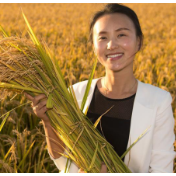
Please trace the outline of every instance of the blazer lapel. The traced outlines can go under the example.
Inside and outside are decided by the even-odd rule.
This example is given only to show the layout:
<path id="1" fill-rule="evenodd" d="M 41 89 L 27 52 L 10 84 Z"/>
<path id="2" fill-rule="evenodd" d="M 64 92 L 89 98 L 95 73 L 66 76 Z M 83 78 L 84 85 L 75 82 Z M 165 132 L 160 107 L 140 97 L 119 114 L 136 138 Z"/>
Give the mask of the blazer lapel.
<path id="1" fill-rule="evenodd" d="M 142 151 L 145 151 L 145 148 L 148 147 L 149 143 L 147 143 L 148 141 L 146 140 L 147 134 L 151 129 L 151 124 L 153 124 L 154 118 L 154 110 L 147 107 L 146 106 L 145 102 L 147 98 L 147 97 L 144 90 L 143 89 L 144 84 L 138 80 L 138 86 L 135 99 L 134 102 L 131 120 L 130 131 L 129 138 L 128 142 L 127 149 L 131 146 L 146 129 L 148 129 L 146 134 L 135 144 L 127 154 L 124 161 L 126 165 L 130 168 L 132 172 L 140 172 L 138 171 L 142 168 L 145 161 L 145 155 L 147 155 L 147 153 Z"/>

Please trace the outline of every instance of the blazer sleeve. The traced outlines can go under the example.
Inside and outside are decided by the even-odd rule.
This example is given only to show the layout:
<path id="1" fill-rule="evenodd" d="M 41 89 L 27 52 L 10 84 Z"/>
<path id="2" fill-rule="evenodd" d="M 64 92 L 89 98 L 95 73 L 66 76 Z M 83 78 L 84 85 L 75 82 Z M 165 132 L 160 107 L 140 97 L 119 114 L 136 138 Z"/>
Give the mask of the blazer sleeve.
<path id="1" fill-rule="evenodd" d="M 65 171 L 65 167 L 67 162 L 67 158 L 63 156 L 62 156 L 58 158 L 54 159 L 49 152 L 48 150 L 48 153 L 50 157 L 53 161 L 57 168 L 59 169 L 60 173 L 64 173 Z M 72 173 L 78 173 L 79 168 L 76 164 L 76 163 L 72 161 L 70 167 L 69 171 L 67 172 Z M 64 153 L 65 154 L 67 154 L 66 150 Z M 69 162 L 68 166 L 70 164 Z"/>
<path id="2" fill-rule="evenodd" d="M 60 158 L 55 159 L 51 156 L 49 152 L 48 152 L 50 157 L 53 161 L 57 168 L 59 169 L 60 173 L 64 173 L 65 171 L 65 167 L 67 162 L 67 158 L 63 156 L 59 157 Z M 75 162 L 74 164 L 73 160 L 71 164 L 68 172 L 71 173 L 78 173 L 79 168 L 78 167 L 76 164 Z M 68 165 L 70 164 L 69 162 Z M 64 153 L 66 153 L 65 151 Z"/>
<path id="3" fill-rule="evenodd" d="M 156 120 L 155 126 L 154 129 L 153 142 L 151 158 L 149 170 L 149 172 L 154 173 L 161 173 L 159 172 L 168 173 L 173 173 L 174 161 L 175 155 L 176 157 L 176 153 L 174 150 L 174 145 L 173 145 L 175 140 L 174 127 L 174 120 L 171 103 L 172 102 L 172 98 L 169 92 L 168 91 L 166 95 L 164 100 L 157 109 Z"/>

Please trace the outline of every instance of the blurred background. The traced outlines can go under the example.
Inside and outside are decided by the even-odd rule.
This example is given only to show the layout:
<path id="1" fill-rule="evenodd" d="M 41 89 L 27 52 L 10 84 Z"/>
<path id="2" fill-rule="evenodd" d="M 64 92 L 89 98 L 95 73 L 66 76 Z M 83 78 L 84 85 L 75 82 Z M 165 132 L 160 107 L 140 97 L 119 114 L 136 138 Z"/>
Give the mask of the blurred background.
<path id="1" fill-rule="evenodd" d="M 70 76 L 74 85 L 74 83 L 88 79 L 90 73 L 92 68 L 95 57 L 91 46 L 88 42 L 89 32 L 89 25 L 91 17 L 96 11 L 101 9 L 106 4 L 87 4 L 89 3 L 81 4 L 77 3 L 73 4 L 68 3 L 66 4 L 27 4 L 6 4 L 0 3 L 0 24 L 9 35 L 29 38 L 26 25 L 22 16 L 21 8 L 27 17 L 35 33 L 40 40 L 47 43 L 50 49 L 58 60 L 66 82 Z M 137 3 L 129 4 L 123 3 L 135 11 L 139 18 L 144 36 L 144 45 L 142 50 L 136 57 L 134 64 L 134 71 L 136 78 L 143 82 L 151 84 L 159 87 L 170 92 L 173 99 L 172 106 L 175 119 L 176 117 L 176 22 L 176 13 L 175 15 L 176 4 L 159 3 L 155 4 Z M 26 105 L 11 112 L 10 116 L 3 129 L 0 134 L 0 173 L 5 172 L 29 173 L 53 172 L 60 172 L 49 157 L 47 150 L 44 133 L 41 121 L 33 113 L 30 105 Z M 8 92 L 4 90 L 0 90 L 0 116 L 10 110 L 27 101 L 23 95 L 12 92 Z M 94 79 L 104 75 L 104 68 L 98 63 L 95 73 Z M 176 158 L 174 164 L 174 171 L 176 174 Z M 2 122 L 3 118 L 0 118 L 0 123 Z M 0 34 L 0 39 L 4 37 Z M 175 134 L 176 132 L 176 122 L 175 124 Z M 176 141 L 174 145 L 176 151 Z"/>

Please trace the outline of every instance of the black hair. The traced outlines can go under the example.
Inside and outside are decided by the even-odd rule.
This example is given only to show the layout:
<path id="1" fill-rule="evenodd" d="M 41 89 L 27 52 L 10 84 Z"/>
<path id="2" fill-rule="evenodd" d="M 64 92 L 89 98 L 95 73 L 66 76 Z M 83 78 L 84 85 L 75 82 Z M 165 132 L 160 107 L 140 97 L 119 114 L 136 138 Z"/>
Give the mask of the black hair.
<path id="1" fill-rule="evenodd" d="M 94 25 L 99 18 L 107 14 L 111 14 L 118 13 L 124 14 L 129 17 L 132 21 L 135 27 L 136 32 L 136 36 L 140 38 L 140 43 L 139 50 L 140 50 L 143 44 L 143 35 L 140 24 L 138 18 L 136 14 L 133 10 L 128 7 L 121 4 L 113 3 L 109 3 L 111 4 L 107 4 L 101 11 L 96 12 L 92 18 L 89 29 L 89 40 L 93 45 L 93 29 Z"/>

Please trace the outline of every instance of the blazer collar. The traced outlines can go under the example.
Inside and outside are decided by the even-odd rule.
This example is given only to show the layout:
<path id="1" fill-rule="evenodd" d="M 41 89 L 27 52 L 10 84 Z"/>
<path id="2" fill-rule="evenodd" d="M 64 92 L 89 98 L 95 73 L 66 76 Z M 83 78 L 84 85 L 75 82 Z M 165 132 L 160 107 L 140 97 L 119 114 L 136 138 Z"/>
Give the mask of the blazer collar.
<path id="1" fill-rule="evenodd" d="M 98 80 L 101 78 L 103 77 L 101 77 L 99 78 L 93 79 L 91 85 L 91 86 L 88 97 L 87 96 L 87 100 L 85 106 L 83 110 L 84 113 L 85 111 L 90 104 L 90 102 L 91 102 L 94 91 L 96 85 Z M 144 95 L 142 90 L 143 88 L 143 83 L 138 80 L 137 79 L 138 83 L 137 90 L 135 98 L 134 103 L 138 102 L 138 103 L 142 104 Z"/>
<path id="2" fill-rule="evenodd" d="M 137 80 L 138 82 L 137 90 L 136 95 L 134 101 L 133 109 L 132 114 L 130 128 L 129 140 L 128 141 L 127 147 L 128 149 L 144 131 L 151 126 L 153 118 L 153 109 L 148 108 L 146 103 L 145 105 L 145 103 L 147 99 L 147 92 L 145 92 L 146 88 L 145 89 L 145 84 Z M 141 149 L 139 146 L 142 145 L 144 140 L 143 139 L 148 132 L 132 147 L 132 149 L 126 154 L 124 162 L 130 168 L 134 168 L 139 166 L 135 166 L 133 161 L 129 159 L 132 154 L 133 156 L 138 154 L 138 147 Z M 100 78 L 94 79 L 92 81 L 91 87 L 87 99 L 83 112 L 85 112 L 85 111 L 90 104 L 94 91 L 97 82 L 101 77 Z"/>

